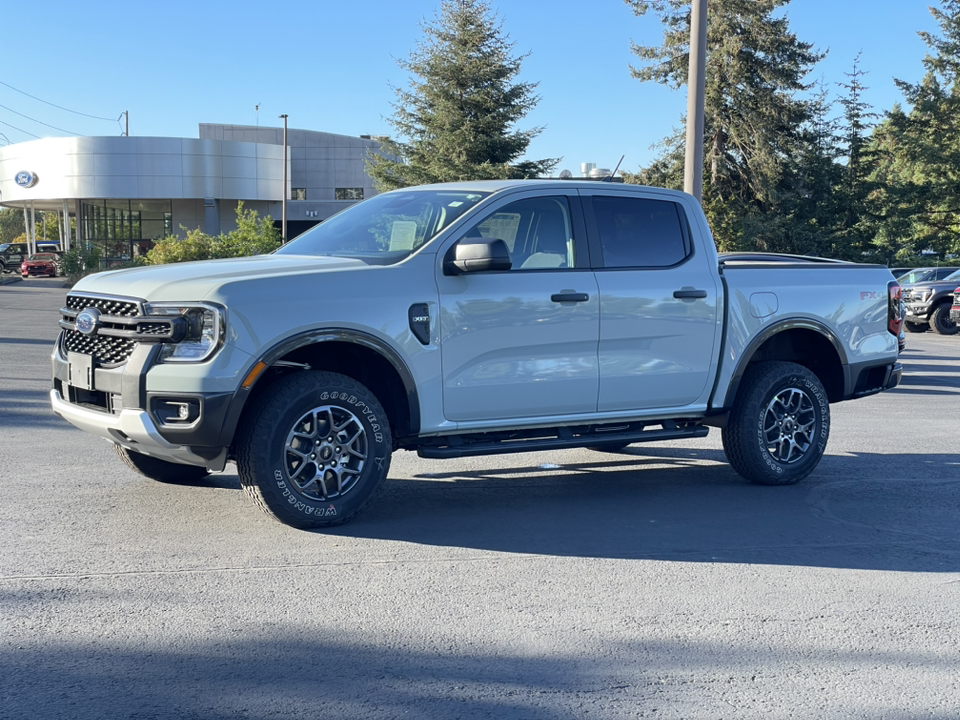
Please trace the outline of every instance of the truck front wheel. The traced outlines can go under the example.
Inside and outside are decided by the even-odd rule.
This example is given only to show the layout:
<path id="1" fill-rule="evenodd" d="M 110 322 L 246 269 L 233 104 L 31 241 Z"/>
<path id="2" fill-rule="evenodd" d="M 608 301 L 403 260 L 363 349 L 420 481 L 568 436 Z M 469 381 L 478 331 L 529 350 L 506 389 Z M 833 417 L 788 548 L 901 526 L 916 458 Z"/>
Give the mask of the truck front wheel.
<path id="1" fill-rule="evenodd" d="M 392 437 L 386 414 L 376 397 L 364 386 L 351 378 L 331 372 L 307 371 L 281 378 L 266 390 L 246 421 L 235 443 L 238 472 L 243 487 L 264 512 L 281 522 L 299 528 L 325 527 L 342 523 L 359 513 L 376 495 L 387 476 L 392 448 Z"/>
<path id="2" fill-rule="evenodd" d="M 126 465 L 139 474 L 156 481 L 175 484 L 190 484 L 201 480 L 209 474 L 206 468 L 198 466 L 175 463 L 156 458 L 133 451 L 115 443 L 115 449 L 118 455 Z"/>
<path id="3" fill-rule="evenodd" d="M 722 432 L 723 447 L 731 466 L 742 476 L 751 482 L 764 485 L 786 485 L 796 483 L 810 474 L 818 464 L 824 452 L 829 434 L 830 416 L 827 394 L 817 376 L 805 367 L 791 362 L 774 361 L 759 363 L 749 368 L 743 377 L 738 394 L 726 426 Z"/>
<path id="4" fill-rule="evenodd" d="M 936 333 L 942 335 L 952 335 L 957 333 L 960 329 L 955 321 L 950 318 L 951 302 L 942 303 L 935 307 L 930 316 L 930 327 Z"/>

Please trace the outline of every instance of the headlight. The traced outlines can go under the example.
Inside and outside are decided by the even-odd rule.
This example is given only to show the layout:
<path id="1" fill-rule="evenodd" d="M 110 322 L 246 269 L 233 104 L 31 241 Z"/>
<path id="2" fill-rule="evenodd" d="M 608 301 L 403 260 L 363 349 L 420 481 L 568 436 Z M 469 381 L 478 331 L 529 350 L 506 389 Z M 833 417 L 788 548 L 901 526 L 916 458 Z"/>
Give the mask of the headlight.
<path id="1" fill-rule="evenodd" d="M 180 342 L 163 344 L 160 355 L 160 362 L 201 362 L 210 357 L 222 345 L 225 332 L 225 316 L 222 307 L 209 303 L 194 303 L 190 304 L 159 302 L 144 305 L 146 315 L 175 316 L 183 318 L 186 324 L 186 334 Z"/>

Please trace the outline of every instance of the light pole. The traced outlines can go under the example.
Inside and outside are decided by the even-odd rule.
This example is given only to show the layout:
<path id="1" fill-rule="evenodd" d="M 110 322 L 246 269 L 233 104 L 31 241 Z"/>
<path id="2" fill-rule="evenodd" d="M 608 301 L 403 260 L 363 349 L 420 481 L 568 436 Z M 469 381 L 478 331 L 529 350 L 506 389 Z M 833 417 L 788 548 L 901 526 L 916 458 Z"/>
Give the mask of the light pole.
<path id="1" fill-rule="evenodd" d="M 705 74 L 707 43 L 707 10 L 708 0 L 692 0 L 690 47 L 688 75 L 688 96 L 684 190 L 702 202 L 703 174 L 704 111 Z"/>
<path id="2" fill-rule="evenodd" d="M 288 118 L 288 114 L 283 114 L 278 116 L 284 120 L 283 147 L 283 182 L 282 205 L 282 242 L 287 243 L 287 148 L 287 140 Z"/>

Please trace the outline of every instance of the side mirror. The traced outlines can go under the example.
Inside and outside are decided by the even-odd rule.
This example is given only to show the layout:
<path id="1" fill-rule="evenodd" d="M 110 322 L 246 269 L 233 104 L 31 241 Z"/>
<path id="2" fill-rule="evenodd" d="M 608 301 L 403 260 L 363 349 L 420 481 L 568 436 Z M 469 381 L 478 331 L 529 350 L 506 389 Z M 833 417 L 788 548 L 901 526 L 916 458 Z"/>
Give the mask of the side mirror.
<path id="1" fill-rule="evenodd" d="M 476 237 L 462 239 L 450 249 L 444 262 L 444 273 L 448 275 L 456 275 L 465 273 L 497 271 L 509 271 L 512 266 L 509 250 L 505 242 L 501 239 Z"/>

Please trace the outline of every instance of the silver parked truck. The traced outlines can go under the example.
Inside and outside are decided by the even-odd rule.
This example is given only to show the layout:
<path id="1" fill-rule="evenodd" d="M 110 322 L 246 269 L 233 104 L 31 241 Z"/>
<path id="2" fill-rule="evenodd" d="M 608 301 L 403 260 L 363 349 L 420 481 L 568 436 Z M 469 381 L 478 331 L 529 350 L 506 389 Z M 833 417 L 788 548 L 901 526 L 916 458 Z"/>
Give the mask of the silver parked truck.
<path id="1" fill-rule="evenodd" d="M 701 437 L 717 426 L 730 464 L 749 482 L 767 485 L 792 485 L 813 472 L 824 453 L 830 429 L 830 403 L 860 398 L 894 387 L 899 381 L 900 288 L 885 267 L 780 255 L 718 254 L 704 214 L 694 198 L 678 191 L 601 182 L 533 180 L 469 182 L 414 187 L 377 195 L 326 220 L 270 255 L 111 271 L 83 278 L 68 295 L 53 356 L 52 408 L 67 422 L 113 443 L 124 463 L 160 482 L 196 479 L 233 461 L 247 494 L 268 514 L 294 527 L 322 527 L 348 521 L 372 500 L 388 475 L 392 451 L 403 449 L 438 458 L 585 447 L 614 452 L 634 443 Z"/>

